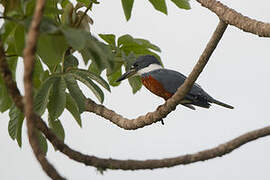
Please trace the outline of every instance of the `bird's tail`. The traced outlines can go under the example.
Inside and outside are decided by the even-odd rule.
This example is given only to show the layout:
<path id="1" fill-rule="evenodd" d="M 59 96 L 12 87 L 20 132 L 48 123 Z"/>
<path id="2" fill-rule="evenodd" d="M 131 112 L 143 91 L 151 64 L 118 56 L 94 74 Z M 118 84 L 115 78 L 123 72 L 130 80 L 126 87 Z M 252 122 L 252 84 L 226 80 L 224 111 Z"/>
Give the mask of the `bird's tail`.
<path id="1" fill-rule="evenodd" d="M 218 105 L 231 109 L 234 109 L 234 107 L 230 105 L 224 103 L 220 101 L 213 99 L 212 98 L 211 102 Z"/>

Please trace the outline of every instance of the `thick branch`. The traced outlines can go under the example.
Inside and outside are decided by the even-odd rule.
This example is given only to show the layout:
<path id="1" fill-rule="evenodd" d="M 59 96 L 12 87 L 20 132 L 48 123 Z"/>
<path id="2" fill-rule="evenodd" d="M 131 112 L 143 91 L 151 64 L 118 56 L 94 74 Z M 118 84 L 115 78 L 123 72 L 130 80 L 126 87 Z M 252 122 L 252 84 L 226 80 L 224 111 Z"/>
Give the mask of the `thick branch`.
<path id="1" fill-rule="evenodd" d="M 61 177 L 52 164 L 49 163 L 41 149 L 37 138 L 35 126 L 35 116 L 33 108 L 33 90 L 32 77 L 34 65 L 34 56 L 37 42 L 39 34 L 39 25 L 40 25 L 46 0 L 38 0 L 36 4 L 35 12 L 33 17 L 27 37 L 26 42 L 26 46 L 24 50 L 24 78 L 25 100 L 25 105 L 24 110 L 27 121 L 27 126 L 29 141 L 36 157 L 41 165 L 43 169 L 47 174 L 47 175 L 53 179 L 65 179 Z"/>
<path id="2" fill-rule="evenodd" d="M 56 136 L 39 117 L 35 116 L 36 120 L 36 126 L 46 137 L 53 145 L 57 149 L 59 150 L 70 158 L 74 160 L 85 164 L 85 165 L 97 167 L 105 169 L 122 169 L 126 170 L 147 169 L 153 169 L 157 168 L 170 167 L 183 164 L 188 164 L 200 161 L 202 161 L 225 155 L 245 144 L 251 141 L 253 141 L 259 138 L 270 135 L 270 126 L 247 133 L 224 144 L 218 146 L 212 149 L 201 151 L 197 153 L 193 154 L 189 154 L 173 158 L 169 158 L 157 160 L 144 160 L 146 161 L 128 160 L 105 159 L 92 156 L 86 155 L 72 149 L 61 141 Z M 6 60 L 0 55 L 0 68 L 1 74 L 3 74 L 2 69 L 3 71 L 2 62 Z M 14 86 L 7 86 L 9 94 L 13 91 L 10 89 Z M 13 97 L 20 96 L 19 92 L 12 96 Z M 6 82 L 6 78 L 4 78 L 5 83 L 8 84 L 8 82 Z M 10 80 L 13 81 L 10 73 Z"/>
<path id="3" fill-rule="evenodd" d="M 232 25 L 244 31 L 252 33 L 257 35 L 261 37 L 270 37 L 270 23 L 267 23 L 255 20 L 241 14 L 218 1 L 214 0 L 197 0 L 201 5 L 207 8 L 216 14 L 220 19 L 224 21 L 228 24 Z"/>
<path id="4" fill-rule="evenodd" d="M 222 156 L 230 152 L 251 141 L 253 141 L 259 138 L 270 135 L 270 126 L 247 133 L 224 144 L 218 146 L 212 149 L 201 151 L 197 153 L 193 154 L 189 154 L 172 158 L 169 158 L 157 160 L 144 160 L 146 161 L 128 160 L 105 159 L 92 156 L 86 155 L 72 149 L 61 141 L 56 136 L 47 126 L 40 117 L 34 116 L 36 122 L 36 126 L 46 137 L 53 145 L 57 149 L 69 157 L 74 160 L 85 164 L 85 165 L 97 167 L 105 169 L 121 169 L 126 170 L 149 169 L 153 169 L 157 168 L 170 167 L 183 164 L 188 164 L 200 161 L 211 159 L 217 157 Z M 19 88 L 17 88 L 15 83 L 12 79 L 12 73 L 7 73 L 8 78 L 4 78 L 3 78 L 6 85 L 7 85 L 8 91 L 13 99 L 15 101 L 16 97 L 20 97 L 22 99 L 18 91 L 15 90 Z M 10 72 L 8 66 L 5 66 L 6 62 L 5 57 L 0 54 L 0 67 L 1 75 L 4 77 L 4 72 Z M 12 81 L 15 86 L 9 86 L 8 80 Z M 20 102 L 16 101 L 15 104 L 19 107 Z M 2 46 L 0 46 L 0 52 L 3 52 Z M 15 92 L 14 95 L 10 93 Z"/>
<path id="5" fill-rule="evenodd" d="M 213 52 L 224 33 L 228 25 L 222 21 L 220 21 L 216 29 L 206 47 L 199 59 L 197 63 L 188 77 L 182 85 L 178 89 L 176 93 L 154 112 L 150 112 L 143 116 L 139 116 L 138 118 L 130 120 L 125 118 L 111 110 L 102 105 L 97 104 L 91 100 L 87 100 L 86 105 L 86 110 L 94 113 L 109 120 L 118 126 L 127 130 L 132 130 L 144 127 L 144 126 L 149 125 L 167 116 L 171 111 L 175 109 L 179 101 L 184 98 L 185 94 L 189 91 L 204 68 Z"/>
<path id="6" fill-rule="evenodd" d="M 72 149 L 57 138 L 54 133 L 53 134 L 43 121 L 39 121 L 37 125 L 39 129 L 43 132 L 48 140 L 52 143 L 55 148 L 59 150 L 70 158 L 76 161 L 83 163 L 88 166 L 93 166 L 98 168 L 115 170 L 118 169 L 127 170 L 150 169 L 163 168 L 168 167 L 172 167 L 178 165 L 188 164 L 211 159 L 222 156 L 229 153 L 243 145 L 251 141 L 253 141 L 259 138 L 270 135 L 270 126 L 247 133 L 240 136 L 232 140 L 218 146 L 214 148 L 198 152 L 193 154 L 189 154 L 171 158 L 160 159 L 156 160 L 157 159 L 141 160 L 128 160 L 106 159 L 100 158 L 93 156 L 86 155 Z"/>

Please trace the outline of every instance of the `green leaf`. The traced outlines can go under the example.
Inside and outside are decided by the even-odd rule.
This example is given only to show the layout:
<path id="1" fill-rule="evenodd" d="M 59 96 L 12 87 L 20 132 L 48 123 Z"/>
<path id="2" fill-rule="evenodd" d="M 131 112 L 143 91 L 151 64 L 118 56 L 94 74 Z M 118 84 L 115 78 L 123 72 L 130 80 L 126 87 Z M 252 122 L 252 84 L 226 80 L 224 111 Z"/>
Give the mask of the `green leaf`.
<path id="1" fill-rule="evenodd" d="M 66 27 L 61 29 L 68 43 L 72 48 L 80 51 L 81 50 L 84 48 L 88 38 L 89 38 L 90 34 L 85 31 L 84 30 L 71 28 Z"/>
<path id="2" fill-rule="evenodd" d="M 34 109 L 36 113 L 40 116 L 43 114 L 46 109 L 48 102 L 50 91 L 53 85 L 57 79 L 57 76 L 52 76 L 50 77 L 42 83 L 35 96 L 34 101 Z"/>
<path id="3" fill-rule="evenodd" d="M 102 39 L 113 47 L 116 47 L 115 35 L 113 34 L 99 34 L 99 37 L 102 38 Z"/>
<path id="4" fill-rule="evenodd" d="M 10 57 L 7 59 L 8 61 L 7 60 L 10 71 L 11 69 L 12 75 L 13 80 L 16 80 L 16 70 L 17 66 L 18 58 L 17 56 L 13 57 Z M 9 47 L 7 51 L 9 53 L 10 52 L 9 49 Z"/>
<path id="5" fill-rule="evenodd" d="M 129 56 L 127 56 L 124 54 L 122 55 L 125 62 L 125 69 L 126 71 L 130 69 L 130 68 L 136 60 L 136 57 L 134 53 L 132 52 L 127 55 Z"/>
<path id="6" fill-rule="evenodd" d="M 35 65 L 33 75 L 33 83 L 35 88 L 36 88 L 40 87 L 42 80 L 42 76 L 44 72 L 42 65 L 40 61 L 39 57 L 36 56 L 35 59 Z"/>
<path id="7" fill-rule="evenodd" d="M 135 44 L 133 43 L 137 44 L 136 41 L 135 43 L 133 37 L 128 34 L 124 35 L 118 38 L 117 45 L 120 49 L 121 45 L 122 45 Z"/>
<path id="8" fill-rule="evenodd" d="M 76 18 L 75 26 L 78 26 L 78 29 L 81 29 L 87 32 L 90 32 L 90 24 L 92 25 L 94 23 L 93 19 L 89 16 L 84 14 L 84 12 L 82 11 L 78 11 L 76 15 L 77 15 Z M 80 25 L 79 23 L 80 21 Z"/>
<path id="9" fill-rule="evenodd" d="M 114 60 L 114 68 L 111 70 L 108 69 L 106 73 L 107 77 L 108 76 L 115 72 L 120 68 L 121 68 L 124 63 L 123 58 L 121 57 L 116 57 L 115 55 Z"/>
<path id="10" fill-rule="evenodd" d="M 120 67 L 118 70 L 108 76 L 107 77 L 110 85 L 113 86 L 117 86 L 122 82 L 116 82 L 116 81 L 122 74 L 122 70 Z"/>
<path id="11" fill-rule="evenodd" d="M 1 38 L 4 44 L 10 37 L 12 37 L 14 32 L 17 27 L 15 22 L 11 21 L 5 21 L 3 25 L 2 25 L 0 30 Z"/>
<path id="12" fill-rule="evenodd" d="M 9 114 L 10 120 L 8 126 L 8 131 L 10 136 L 13 140 L 16 139 L 19 146 L 21 147 L 21 133 L 22 125 L 24 118 L 24 114 L 13 104 L 10 109 Z"/>
<path id="13" fill-rule="evenodd" d="M 91 2 L 92 4 L 91 0 L 76 0 L 79 2 L 84 3 L 84 4 L 86 7 L 90 5 Z"/>
<path id="14" fill-rule="evenodd" d="M 44 17 L 43 18 L 40 25 L 40 32 L 42 33 L 55 34 L 61 31 L 59 29 L 58 27 L 55 23 L 53 19 L 52 18 Z M 54 15 L 53 16 L 54 18 Z"/>
<path id="15" fill-rule="evenodd" d="M 86 99 L 78 85 L 76 81 L 72 75 L 68 73 L 68 74 L 65 75 L 64 78 L 66 82 L 66 84 L 70 94 L 76 102 L 78 106 L 79 110 L 80 113 L 84 112 L 85 108 L 85 101 Z"/>
<path id="16" fill-rule="evenodd" d="M 30 17 L 28 16 L 32 16 L 35 8 L 35 2 L 37 1 L 31 0 L 27 0 L 29 1 L 24 1 L 23 3 L 23 7 L 25 16 Z"/>
<path id="17" fill-rule="evenodd" d="M 62 8 L 65 8 L 66 5 L 70 3 L 69 0 L 61 0 L 61 3 L 60 1 Z"/>
<path id="18" fill-rule="evenodd" d="M 130 85 L 132 87 L 132 91 L 134 95 L 138 90 L 140 90 L 142 86 L 142 83 L 140 77 L 137 76 L 135 77 L 128 78 L 128 81 Z"/>
<path id="19" fill-rule="evenodd" d="M 157 46 L 153 44 L 149 41 L 144 39 L 137 38 L 135 39 L 134 39 L 137 43 L 146 48 L 152 49 L 152 50 L 156 51 L 161 52 L 161 49 Z"/>
<path id="20" fill-rule="evenodd" d="M 133 53 L 137 56 L 143 55 L 147 55 L 152 53 L 149 49 L 144 47 L 137 44 L 134 44 L 130 45 L 126 45 L 121 47 L 121 50 L 125 52 L 127 54 Z"/>
<path id="21" fill-rule="evenodd" d="M 100 75 L 102 71 L 103 70 L 100 70 L 97 66 L 95 62 L 92 62 L 89 67 L 88 69 L 89 71 L 98 75 Z"/>
<path id="22" fill-rule="evenodd" d="M 17 13 L 21 13 L 20 2 L 19 0 L 10 0 L 8 1 L 0 1 L 4 7 L 4 11 L 3 15 L 6 16 L 10 15 L 11 14 L 16 12 Z"/>
<path id="23" fill-rule="evenodd" d="M 125 15 L 127 21 L 130 19 L 133 5 L 134 1 L 135 0 L 120 0 L 122 1 L 122 5 Z"/>
<path id="24" fill-rule="evenodd" d="M 59 64 L 64 54 L 64 53 L 68 47 L 68 44 L 67 44 L 64 36 L 62 35 L 43 35 L 41 34 L 39 39 L 37 49 L 37 53 L 40 57 L 43 62 L 48 66 L 51 71 L 52 71 L 55 65 Z"/>
<path id="25" fill-rule="evenodd" d="M 48 150 L 48 146 L 47 141 L 43 134 L 39 131 L 35 131 L 37 132 L 37 136 L 39 143 L 41 149 L 46 156 Z"/>
<path id="26" fill-rule="evenodd" d="M 16 54 L 20 55 L 21 57 L 22 55 L 25 43 L 25 34 L 24 27 L 22 25 L 18 25 L 15 31 L 14 36 L 15 44 Z"/>
<path id="27" fill-rule="evenodd" d="M 75 101 L 70 94 L 66 93 L 66 108 L 72 115 L 80 127 L 82 127 L 81 119 L 78 106 L 77 105 Z"/>
<path id="28" fill-rule="evenodd" d="M 109 46 L 99 41 L 93 37 L 91 37 L 89 36 L 86 43 L 86 47 L 84 48 L 80 51 L 84 60 L 84 61 L 86 65 L 90 59 L 94 62 L 100 71 L 104 70 L 106 68 L 112 69 L 113 67 L 113 56 L 112 52 L 109 47 Z"/>
<path id="29" fill-rule="evenodd" d="M 182 9 L 186 9 L 187 10 L 191 9 L 189 2 L 189 0 L 171 0 L 176 6 Z"/>
<path id="30" fill-rule="evenodd" d="M 60 140 L 64 141 L 65 137 L 65 132 L 63 127 L 59 119 L 55 120 L 53 120 L 49 117 L 48 119 L 50 128 L 52 128 L 53 131 Z"/>
<path id="31" fill-rule="evenodd" d="M 87 75 L 81 72 L 77 71 L 75 72 L 73 72 L 72 75 L 78 80 L 85 84 L 94 94 L 101 103 L 103 103 L 104 99 L 104 94 L 102 90 L 91 80 L 87 77 Z"/>
<path id="32" fill-rule="evenodd" d="M 70 71 L 73 72 L 78 72 L 83 74 L 89 78 L 96 81 L 97 82 L 106 89 L 110 92 L 110 87 L 108 83 L 100 76 L 96 74 L 86 70 L 82 69 L 74 69 Z"/>
<path id="33" fill-rule="evenodd" d="M 56 26 L 54 19 L 53 21 L 54 16 L 50 17 L 52 18 L 48 17 L 43 17 L 43 18 L 41 22 L 39 30 L 41 34 L 42 33 L 49 35 L 49 34 L 53 35 L 55 34 L 59 34 L 60 30 L 57 25 Z M 32 16 L 30 16 L 28 17 L 22 21 L 21 20 L 21 24 L 25 27 L 26 31 L 28 31 L 31 23 L 32 21 Z"/>
<path id="34" fill-rule="evenodd" d="M 165 0 L 149 0 L 152 5 L 153 5 L 155 9 L 165 14 L 167 14 L 167 8 Z"/>
<path id="35" fill-rule="evenodd" d="M 66 85 L 64 78 L 61 76 L 59 76 L 55 81 L 52 87 L 50 96 L 49 97 L 48 109 L 51 119 L 54 120 L 58 118 L 61 115 L 65 108 L 66 104 L 66 97 L 65 93 Z"/>
<path id="36" fill-rule="evenodd" d="M 70 67 L 77 67 L 79 64 L 79 62 L 77 58 L 71 54 L 66 56 L 65 55 L 64 66 L 64 70 L 66 70 Z"/>
<path id="37" fill-rule="evenodd" d="M 23 119 L 21 122 L 20 120 L 17 126 L 18 127 L 16 140 L 18 145 L 20 146 L 18 147 L 22 147 L 22 131 Z"/>
<path id="38" fill-rule="evenodd" d="M 12 101 L 10 97 L 4 84 L 3 84 L 1 85 L 0 86 L 0 112 L 2 112 L 2 113 L 9 109 L 11 107 L 12 103 Z"/>
<path id="39" fill-rule="evenodd" d="M 73 9 L 74 9 L 73 4 L 68 1 L 68 2 L 64 4 L 64 8 L 62 3 L 63 11 L 64 11 L 61 17 L 62 24 L 70 26 L 71 25 L 74 23 L 72 19 Z"/>

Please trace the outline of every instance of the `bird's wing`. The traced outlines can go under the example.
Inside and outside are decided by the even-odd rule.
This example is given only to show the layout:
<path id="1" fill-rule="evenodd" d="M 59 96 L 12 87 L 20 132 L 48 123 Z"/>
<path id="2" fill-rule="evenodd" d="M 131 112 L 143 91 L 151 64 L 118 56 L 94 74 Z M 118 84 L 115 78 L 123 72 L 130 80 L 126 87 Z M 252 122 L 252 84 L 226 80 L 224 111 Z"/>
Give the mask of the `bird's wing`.
<path id="1" fill-rule="evenodd" d="M 160 69 L 151 72 L 151 76 L 154 78 L 163 85 L 164 89 L 170 93 L 174 94 L 177 90 L 184 82 L 186 78 L 186 76 L 176 71 L 165 69 Z M 207 108 L 211 107 L 209 103 L 214 103 L 227 108 L 233 109 L 233 107 L 229 105 L 219 101 L 213 98 L 207 93 L 202 89 L 202 87 L 195 83 L 191 89 L 187 94 L 184 99 L 185 102 L 186 99 L 188 103 L 184 103 L 184 102 L 182 104 L 187 105 L 191 104 L 197 106 Z"/>
<path id="2" fill-rule="evenodd" d="M 169 92 L 173 94 L 177 91 L 177 88 L 183 84 L 186 78 L 184 75 L 175 71 L 166 69 L 159 69 L 151 72 L 151 76 L 163 85 L 164 89 Z"/>
<path id="3" fill-rule="evenodd" d="M 151 72 L 151 76 L 152 76 L 163 85 L 164 89 L 169 92 L 174 94 L 177 90 L 184 82 L 186 78 L 186 76 L 176 71 L 171 70 L 167 69 L 160 69 Z M 210 100 L 212 97 L 205 92 L 199 85 L 195 83 L 187 95 L 187 98 L 192 96 L 193 97 L 199 96 Z"/>

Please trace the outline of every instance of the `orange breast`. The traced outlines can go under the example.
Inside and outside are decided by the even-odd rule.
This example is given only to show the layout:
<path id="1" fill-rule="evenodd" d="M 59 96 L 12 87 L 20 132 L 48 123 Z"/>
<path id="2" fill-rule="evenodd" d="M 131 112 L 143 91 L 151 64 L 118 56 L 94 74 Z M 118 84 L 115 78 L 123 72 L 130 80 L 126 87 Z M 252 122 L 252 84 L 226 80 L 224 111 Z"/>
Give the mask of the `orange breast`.
<path id="1" fill-rule="evenodd" d="M 162 84 L 161 84 L 151 76 L 150 75 L 148 76 L 142 77 L 141 79 L 144 86 L 153 93 L 165 99 L 166 100 L 170 98 L 173 94 L 168 92 L 163 88 Z"/>

